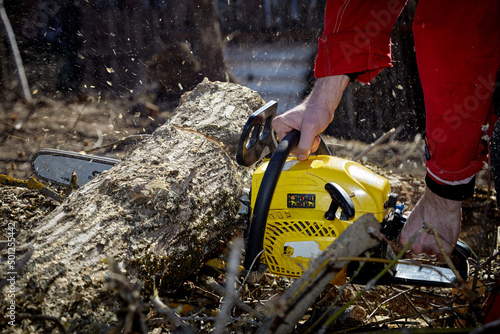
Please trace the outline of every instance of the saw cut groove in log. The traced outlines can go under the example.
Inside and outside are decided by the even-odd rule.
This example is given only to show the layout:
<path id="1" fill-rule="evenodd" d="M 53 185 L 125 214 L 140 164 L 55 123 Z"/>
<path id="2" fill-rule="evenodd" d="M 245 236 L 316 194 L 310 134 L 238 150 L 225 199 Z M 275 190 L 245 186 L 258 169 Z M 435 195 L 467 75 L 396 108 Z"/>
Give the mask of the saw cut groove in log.
<path id="1" fill-rule="evenodd" d="M 104 278 L 108 272 L 107 259 L 112 258 L 131 282 L 141 287 L 141 297 L 149 301 L 155 287 L 160 295 L 173 291 L 185 282 L 188 276 L 199 269 L 208 256 L 212 256 L 221 245 L 231 239 L 231 234 L 243 227 L 237 217 L 240 197 L 244 186 L 251 178 L 251 170 L 239 166 L 233 161 L 241 129 L 250 115 L 265 103 L 255 91 L 235 84 L 204 81 L 186 96 L 168 121 L 144 141 L 118 164 L 75 191 L 33 231 L 29 242 L 18 249 L 19 257 L 30 248 L 34 251 L 31 259 L 25 266 L 17 281 L 16 306 L 19 313 L 35 313 L 58 318 L 82 332 L 105 328 L 115 321 L 118 304 L 115 295 L 104 289 Z M 0 303 L 1 309 L 6 308 L 5 301 Z"/>

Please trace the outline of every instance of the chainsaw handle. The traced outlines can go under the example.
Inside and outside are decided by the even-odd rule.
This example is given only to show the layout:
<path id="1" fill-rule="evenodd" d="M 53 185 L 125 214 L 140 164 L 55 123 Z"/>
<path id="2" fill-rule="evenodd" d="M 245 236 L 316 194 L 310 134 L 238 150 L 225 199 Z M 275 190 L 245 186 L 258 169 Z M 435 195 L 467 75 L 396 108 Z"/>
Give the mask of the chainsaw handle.
<path id="1" fill-rule="evenodd" d="M 265 172 L 257 195 L 253 211 L 248 234 L 250 236 L 247 241 L 247 248 L 244 263 L 245 270 L 257 270 L 256 266 L 252 266 L 253 262 L 260 254 L 263 248 L 263 244 L 265 229 L 272 197 L 282 169 L 292 149 L 298 144 L 300 137 L 300 132 L 297 130 L 292 130 L 281 140 L 272 155 Z M 256 241 L 252 243 L 248 242 L 251 239 Z"/>
<path id="2" fill-rule="evenodd" d="M 325 218 L 328 220 L 335 220 L 335 214 L 339 206 L 340 206 L 344 213 L 347 217 L 349 219 L 353 218 L 355 214 L 355 210 L 354 205 L 350 197 L 347 193 L 342 187 L 335 183 L 331 182 L 325 184 L 325 189 L 330 195 L 332 199 L 329 209 L 325 214 Z"/>

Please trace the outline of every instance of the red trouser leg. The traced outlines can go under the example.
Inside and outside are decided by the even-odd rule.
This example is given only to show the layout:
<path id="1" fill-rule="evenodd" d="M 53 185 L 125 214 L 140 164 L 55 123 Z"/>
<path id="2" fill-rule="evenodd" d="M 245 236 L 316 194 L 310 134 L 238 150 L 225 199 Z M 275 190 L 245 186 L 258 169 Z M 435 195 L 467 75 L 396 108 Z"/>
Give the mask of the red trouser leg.
<path id="1" fill-rule="evenodd" d="M 424 94 L 427 119 L 426 136 L 431 158 L 427 163 L 428 176 L 438 183 L 452 185 L 467 183 L 483 166 L 487 153 L 487 142 L 483 137 L 485 133 L 482 125 L 489 124 L 490 134 L 496 119 L 492 106 L 495 78 L 500 65 L 500 1 L 496 0 L 473 1 L 453 0 L 442 0 L 438 1 L 422 0 L 418 4 L 414 25 L 415 46 L 420 77 Z"/>

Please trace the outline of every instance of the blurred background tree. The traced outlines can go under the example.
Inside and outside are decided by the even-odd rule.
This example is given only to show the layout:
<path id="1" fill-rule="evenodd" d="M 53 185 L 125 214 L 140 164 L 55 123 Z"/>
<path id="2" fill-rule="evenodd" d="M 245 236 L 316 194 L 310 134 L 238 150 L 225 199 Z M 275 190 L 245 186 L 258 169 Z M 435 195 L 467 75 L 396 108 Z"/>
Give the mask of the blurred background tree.
<path id="1" fill-rule="evenodd" d="M 80 98 L 102 94 L 133 99 L 144 96 L 151 102 L 169 108 L 175 106 L 183 93 L 191 89 L 205 77 L 211 80 L 239 82 L 256 90 L 266 99 L 278 99 L 282 108 L 292 107 L 307 95 L 314 83 L 313 66 L 317 38 L 322 32 L 325 0 L 191 0 L 179 1 L 157 0 L 30 0 L 23 1 L 6 0 L 5 7 L 12 23 L 27 70 L 27 75 L 33 91 L 51 96 L 76 96 Z M 422 132 L 424 121 L 423 97 L 417 72 L 411 27 L 417 0 L 410 0 L 392 31 L 394 67 L 383 71 L 370 85 L 354 84 L 349 87 L 336 113 L 336 119 L 326 132 L 341 138 L 371 141 L 393 127 L 401 129 L 397 138 L 410 139 Z M 2 91 L 0 98 L 6 100 L 16 99 L 16 76 L 4 33 L 0 53 Z M 274 58 L 266 61 L 261 55 L 274 53 L 291 58 L 286 61 Z M 246 50 L 250 55 L 245 59 L 238 56 Z M 300 81 L 304 84 L 290 86 Z"/>

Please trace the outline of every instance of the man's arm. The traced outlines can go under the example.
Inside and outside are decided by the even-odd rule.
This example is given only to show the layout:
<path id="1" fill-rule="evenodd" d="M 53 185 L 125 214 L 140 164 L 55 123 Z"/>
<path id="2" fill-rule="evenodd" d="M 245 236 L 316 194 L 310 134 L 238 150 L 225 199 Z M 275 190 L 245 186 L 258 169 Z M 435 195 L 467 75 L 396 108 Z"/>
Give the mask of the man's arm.
<path id="1" fill-rule="evenodd" d="M 319 134 L 324 131 L 333 119 L 334 112 L 338 105 L 343 93 L 349 82 L 348 74 L 357 73 L 357 81 L 368 82 L 385 68 L 391 66 L 390 47 L 390 33 L 395 22 L 406 2 L 405 0 L 378 0 L 366 1 L 362 0 L 334 1 L 327 1 L 325 12 L 325 26 L 323 34 L 319 39 L 318 46 L 318 52 L 315 65 L 316 84 L 310 96 L 300 105 L 275 118 L 272 125 L 281 140 L 291 129 L 301 130 L 301 139 L 293 153 L 297 154 L 299 160 L 305 160 L 319 145 Z"/>
<path id="2" fill-rule="evenodd" d="M 307 99 L 299 105 L 274 119 L 272 124 L 280 140 L 289 132 L 293 129 L 300 130 L 301 134 L 299 143 L 294 152 L 297 156 L 299 160 L 306 160 L 311 152 L 316 151 L 319 145 L 320 140 L 318 135 L 324 131 L 333 119 L 334 112 L 339 103 L 343 93 L 349 82 L 349 78 L 345 75 L 337 75 L 318 79 L 311 93 Z"/>

